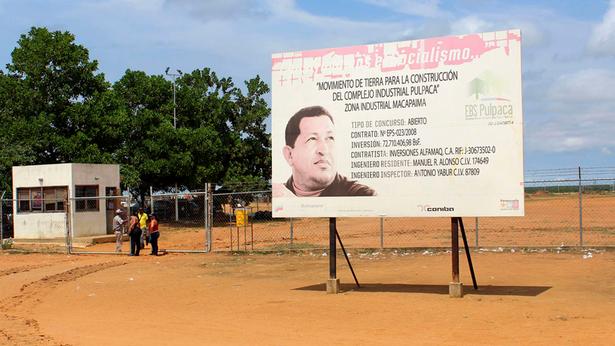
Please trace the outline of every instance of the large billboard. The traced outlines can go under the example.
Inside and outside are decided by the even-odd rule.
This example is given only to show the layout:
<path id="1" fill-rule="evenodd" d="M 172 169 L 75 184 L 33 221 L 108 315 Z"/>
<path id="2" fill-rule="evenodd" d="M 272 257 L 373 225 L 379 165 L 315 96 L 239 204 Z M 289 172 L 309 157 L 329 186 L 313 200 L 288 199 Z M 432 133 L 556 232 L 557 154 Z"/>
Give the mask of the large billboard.
<path id="1" fill-rule="evenodd" d="M 273 193 L 272 208 L 274 217 L 409 216 L 522 216 L 524 212 L 522 88 L 521 81 L 521 37 L 519 29 L 504 31 L 386 43 L 273 54 L 272 59 L 272 176 Z"/>

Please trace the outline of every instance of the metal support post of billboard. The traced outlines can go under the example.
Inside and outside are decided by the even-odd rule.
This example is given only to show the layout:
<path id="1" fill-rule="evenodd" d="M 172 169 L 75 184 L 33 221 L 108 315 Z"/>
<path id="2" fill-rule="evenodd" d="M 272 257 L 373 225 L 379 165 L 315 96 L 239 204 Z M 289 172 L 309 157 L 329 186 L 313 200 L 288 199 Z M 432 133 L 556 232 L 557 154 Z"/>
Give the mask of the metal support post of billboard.
<path id="1" fill-rule="evenodd" d="M 336 228 L 335 232 L 341 248 L 348 264 L 356 284 L 359 289 L 360 287 L 360 285 L 358 281 L 346 251 L 338 232 Z"/>
<path id="2" fill-rule="evenodd" d="M 461 230 L 462 238 L 464 243 L 464 247 L 472 279 L 474 289 L 477 290 L 478 288 L 475 275 L 470 252 L 468 243 L 465 230 L 462 219 L 461 217 L 458 217 L 459 225 Z"/>
<path id="3" fill-rule="evenodd" d="M 359 284 L 352 266 L 344 246 L 342 242 L 336 227 L 336 218 L 332 217 L 334 218 L 329 218 L 329 278 L 326 285 L 326 289 L 327 293 L 332 294 L 336 294 L 340 292 L 340 282 L 337 277 L 336 268 L 336 238 L 339 242 L 342 250 L 344 254 L 346 260 L 349 266 L 357 287 L 360 288 L 360 284 Z"/>
<path id="4" fill-rule="evenodd" d="M 583 226 L 582 217 L 583 213 L 582 198 L 582 183 L 581 168 L 579 165 L 578 170 L 578 175 L 579 185 L 578 189 L 579 199 L 579 228 L 580 242 L 580 246 L 583 247 Z"/>
<path id="5" fill-rule="evenodd" d="M 326 284 L 326 290 L 328 294 L 336 294 L 340 292 L 340 282 L 337 277 L 336 268 L 336 218 L 329 218 L 329 278 Z"/>
<path id="6" fill-rule="evenodd" d="M 455 217 L 451 217 L 451 242 L 452 268 L 452 280 L 449 284 L 449 296 L 457 298 L 463 297 L 463 285 L 459 279 L 459 253 L 458 230 L 458 219 Z"/>

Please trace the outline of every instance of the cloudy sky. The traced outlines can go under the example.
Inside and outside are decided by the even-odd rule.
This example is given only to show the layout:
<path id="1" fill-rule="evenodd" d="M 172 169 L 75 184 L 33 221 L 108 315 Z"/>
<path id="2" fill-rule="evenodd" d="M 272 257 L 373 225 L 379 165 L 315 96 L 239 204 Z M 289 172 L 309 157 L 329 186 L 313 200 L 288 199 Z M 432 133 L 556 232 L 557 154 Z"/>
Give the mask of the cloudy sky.
<path id="1" fill-rule="evenodd" d="M 89 49 L 92 58 L 97 59 L 108 80 L 114 81 L 120 78 L 126 69 L 142 70 L 150 74 L 163 74 L 166 67 L 188 71 L 209 66 L 220 75 L 233 77 L 237 83 L 258 75 L 270 82 L 271 53 L 278 52 L 424 38 L 435 36 L 520 28 L 523 35 L 523 81 L 526 169 L 615 166 L 615 0 L 547 0 L 543 1 L 457 0 L 338 0 L 92 0 L 18 1 L 0 0 L 0 67 L 4 69 L 19 37 L 33 26 L 44 26 L 52 30 L 70 31 L 77 36 L 77 41 Z"/>

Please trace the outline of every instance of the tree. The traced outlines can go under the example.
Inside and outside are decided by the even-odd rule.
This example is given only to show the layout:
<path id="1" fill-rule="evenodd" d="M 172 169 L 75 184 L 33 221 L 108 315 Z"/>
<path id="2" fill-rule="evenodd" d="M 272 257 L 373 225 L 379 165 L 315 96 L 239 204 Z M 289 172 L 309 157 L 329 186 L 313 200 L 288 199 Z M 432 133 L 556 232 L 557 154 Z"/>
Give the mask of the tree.
<path id="1" fill-rule="evenodd" d="M 204 68 L 182 76 L 178 80 L 178 125 L 186 124 L 199 129 L 199 133 L 207 139 L 208 147 L 200 146 L 200 153 L 195 153 L 195 167 L 197 174 L 192 177 L 191 183 L 201 186 L 206 181 L 228 185 L 240 183 L 267 185 L 271 174 L 270 147 L 270 135 L 266 133 L 265 120 L 271 113 L 263 97 L 270 89 L 258 76 L 245 82 L 247 93 L 235 86 L 231 78 L 220 78 L 210 69 Z"/>
<path id="2" fill-rule="evenodd" d="M 172 84 L 159 75 L 149 76 L 143 72 L 127 70 L 124 76 L 113 85 L 113 90 L 123 102 L 125 108 L 131 115 L 127 137 L 130 144 L 121 149 L 122 155 L 126 160 L 123 166 L 125 170 L 132 172 L 133 181 L 128 185 L 138 199 L 142 199 L 151 186 L 158 190 L 167 190 L 179 182 L 181 189 L 201 189 L 207 181 L 225 185 L 238 182 L 266 185 L 270 175 L 270 141 L 264 123 L 270 112 L 262 96 L 269 90 L 267 85 L 258 77 L 246 82 L 247 95 L 235 86 L 230 78 L 220 78 L 208 68 L 181 75 L 177 80 L 177 128 L 173 128 Z"/>
<path id="3" fill-rule="evenodd" d="M 246 82 L 244 91 L 235 86 L 231 78 L 220 78 L 210 69 L 198 69 L 177 78 L 177 99 L 178 127 L 173 128 L 173 84 L 160 75 L 148 75 L 144 72 L 127 70 L 122 78 L 111 86 L 98 71 L 98 62 L 90 59 L 88 50 L 75 42 L 75 37 L 70 33 L 57 31 L 51 32 L 44 28 L 32 28 L 27 34 L 21 35 L 6 72 L 0 71 L 0 157 L 1 186 L 6 190 L 10 188 L 10 168 L 14 165 L 72 162 L 91 163 L 121 163 L 122 186 L 142 200 L 151 185 L 158 190 L 165 190 L 179 182 L 181 188 L 199 189 L 207 182 L 228 185 L 250 182 L 266 185 L 270 176 L 270 137 L 266 132 L 264 122 L 270 111 L 263 97 L 270 89 L 258 76 Z"/>
<path id="4" fill-rule="evenodd" d="M 11 144 L 0 150 L 2 175 L 10 177 L 9 167 L 14 165 L 70 162 L 93 163 L 108 163 L 116 161 L 113 152 L 117 149 L 121 135 L 121 127 L 125 119 L 118 102 L 110 91 L 103 74 L 97 72 L 98 62 L 90 60 L 88 50 L 75 42 L 75 37 L 67 32 L 51 32 L 44 28 L 32 28 L 27 34 L 21 35 L 17 46 L 12 53 L 12 62 L 7 65 L 7 73 L 0 73 L 0 118 L 4 125 L 0 131 L 0 142 Z M 6 178 L 3 183 L 5 189 L 10 183 Z"/>

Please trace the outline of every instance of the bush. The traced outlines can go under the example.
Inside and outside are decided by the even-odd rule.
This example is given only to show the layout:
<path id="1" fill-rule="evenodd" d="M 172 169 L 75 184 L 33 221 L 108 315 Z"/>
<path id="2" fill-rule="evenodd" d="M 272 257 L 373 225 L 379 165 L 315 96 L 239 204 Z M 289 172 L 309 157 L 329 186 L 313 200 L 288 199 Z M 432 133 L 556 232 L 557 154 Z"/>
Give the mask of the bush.
<path id="1" fill-rule="evenodd" d="M 258 212 L 254 213 L 253 219 L 256 220 L 272 220 L 272 212 L 270 211 L 256 211 Z"/>
<path id="2" fill-rule="evenodd" d="M 4 250 L 11 249 L 13 245 L 13 240 L 10 238 L 6 239 L 3 239 L 1 244 L 0 244 L 2 249 Z"/>

